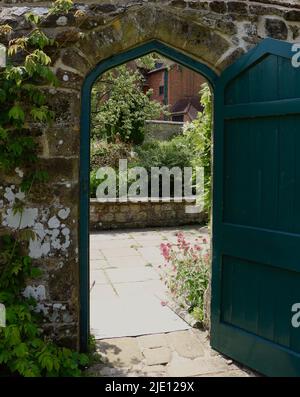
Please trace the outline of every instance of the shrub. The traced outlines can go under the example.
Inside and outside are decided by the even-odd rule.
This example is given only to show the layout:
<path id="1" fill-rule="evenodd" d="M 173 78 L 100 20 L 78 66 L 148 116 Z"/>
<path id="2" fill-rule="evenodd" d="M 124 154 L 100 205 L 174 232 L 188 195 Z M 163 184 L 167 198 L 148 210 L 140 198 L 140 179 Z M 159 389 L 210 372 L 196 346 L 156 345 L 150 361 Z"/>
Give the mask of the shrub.
<path id="1" fill-rule="evenodd" d="M 204 295 L 209 283 L 209 268 L 210 254 L 207 245 L 206 239 L 200 236 L 194 244 L 187 242 L 183 233 L 177 233 L 177 244 L 165 243 L 161 243 L 161 251 L 165 261 L 163 267 L 161 276 L 173 297 L 176 302 L 183 308 L 187 310 L 197 321 L 203 323 L 204 319 Z"/>
<path id="2" fill-rule="evenodd" d="M 190 142 L 190 146 L 193 151 L 193 160 L 192 162 L 194 166 L 200 166 L 204 168 L 204 202 L 206 211 L 210 214 L 211 202 L 211 175 L 212 169 L 211 165 L 212 147 L 212 97 L 210 89 L 207 83 L 204 83 L 200 92 L 200 102 L 203 107 L 203 111 L 198 113 L 197 118 L 192 122 L 184 126 L 184 134 Z"/>
<path id="3" fill-rule="evenodd" d="M 160 167 L 165 166 L 171 168 L 176 166 L 182 169 L 191 165 L 193 157 L 191 152 L 190 141 L 183 136 L 177 136 L 167 141 L 152 140 L 143 144 L 143 145 L 136 147 L 135 150 L 137 154 L 137 161 L 138 165 L 144 167 L 149 171 L 151 170 L 151 167 Z"/>
<path id="4" fill-rule="evenodd" d="M 130 161 L 132 158 L 132 145 L 121 142 L 109 143 L 103 140 L 98 141 L 94 139 L 91 144 L 91 169 L 96 170 L 100 167 L 109 166 L 115 169 L 118 169 L 119 163 L 119 159 L 127 159 Z"/>
<path id="5" fill-rule="evenodd" d="M 182 169 L 185 167 L 191 166 L 193 157 L 189 142 L 184 136 L 178 136 L 169 141 L 163 141 L 153 140 L 138 146 L 134 146 L 122 142 L 114 143 L 108 143 L 104 141 L 99 142 L 95 141 L 92 143 L 91 158 L 90 189 L 90 196 L 95 198 L 97 186 L 102 182 L 96 178 L 96 173 L 99 167 L 109 166 L 118 171 L 119 163 L 119 159 L 127 159 L 128 163 L 128 168 L 136 166 L 146 168 L 150 177 L 151 167 L 160 167 L 165 166 L 169 168 L 178 167 Z M 172 177 L 171 178 L 171 195 L 173 194 Z M 118 190 L 118 172 L 117 174 L 117 192 Z M 149 177 L 149 193 L 151 187 Z"/>
<path id="6" fill-rule="evenodd" d="M 117 136 L 123 142 L 128 142 L 136 144 L 140 144 L 144 141 L 145 125 L 145 121 L 149 119 L 155 119 L 159 117 L 163 114 L 167 114 L 166 107 L 162 106 L 159 102 L 151 100 L 152 90 L 148 90 L 145 94 L 143 91 L 143 75 L 137 70 L 135 71 L 123 65 L 104 74 L 98 82 L 96 82 L 92 90 L 92 136 L 107 140 L 109 142 L 115 142 Z"/>

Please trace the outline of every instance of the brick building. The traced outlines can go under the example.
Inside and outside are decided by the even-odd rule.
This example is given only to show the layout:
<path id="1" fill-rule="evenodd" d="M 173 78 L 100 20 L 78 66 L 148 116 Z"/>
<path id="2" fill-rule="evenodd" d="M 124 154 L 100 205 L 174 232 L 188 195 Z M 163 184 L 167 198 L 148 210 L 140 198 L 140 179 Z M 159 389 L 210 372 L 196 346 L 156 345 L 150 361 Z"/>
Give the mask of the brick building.
<path id="1" fill-rule="evenodd" d="M 161 62 L 157 62 L 156 68 L 145 73 L 145 81 L 144 90 L 153 89 L 152 99 L 169 106 L 169 110 L 171 113 L 170 119 L 173 121 L 192 121 L 196 116 L 198 112 L 202 110 L 199 100 L 199 93 L 201 86 L 206 80 L 199 74 L 194 72 L 191 70 L 171 61 L 165 60 Z"/>

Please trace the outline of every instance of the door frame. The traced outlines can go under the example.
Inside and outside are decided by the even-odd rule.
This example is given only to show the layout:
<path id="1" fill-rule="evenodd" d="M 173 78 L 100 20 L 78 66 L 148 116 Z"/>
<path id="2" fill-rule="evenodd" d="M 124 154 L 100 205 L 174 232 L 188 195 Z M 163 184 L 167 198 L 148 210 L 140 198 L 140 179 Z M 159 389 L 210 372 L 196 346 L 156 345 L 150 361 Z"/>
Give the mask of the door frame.
<path id="1" fill-rule="evenodd" d="M 100 75 L 113 68 L 150 53 L 155 52 L 172 60 L 204 76 L 208 81 L 214 91 L 218 75 L 208 66 L 192 57 L 157 40 L 151 40 L 151 41 L 112 56 L 100 62 L 86 77 L 83 84 L 81 94 L 80 147 L 80 213 L 79 230 L 80 296 L 80 351 L 87 351 L 90 329 L 90 302 L 89 251 L 89 195 L 90 189 L 89 184 L 90 150 L 90 124 L 91 102 L 91 90 L 94 83 Z"/>

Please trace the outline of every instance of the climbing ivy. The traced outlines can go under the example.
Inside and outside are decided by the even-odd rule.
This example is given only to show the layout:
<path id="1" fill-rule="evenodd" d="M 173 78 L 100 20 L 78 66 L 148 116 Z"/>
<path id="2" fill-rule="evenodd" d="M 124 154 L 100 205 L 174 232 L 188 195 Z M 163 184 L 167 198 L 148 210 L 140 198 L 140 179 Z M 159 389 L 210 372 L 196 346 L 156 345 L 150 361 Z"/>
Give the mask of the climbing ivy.
<path id="1" fill-rule="evenodd" d="M 36 126 L 47 126 L 56 116 L 47 103 L 47 97 L 42 87 L 59 85 L 57 79 L 51 68 L 51 61 L 49 50 L 57 46 L 56 42 L 45 34 L 40 27 L 43 20 L 50 15 L 66 13 L 74 6 L 71 0 L 56 0 L 44 17 L 30 13 L 25 16 L 32 28 L 26 36 L 14 38 L 9 41 L 7 51 L 8 59 L 7 66 L 0 71 L 0 172 L 10 172 L 20 166 L 25 172 L 20 189 L 28 196 L 34 184 L 46 182 L 48 175 L 38 167 L 38 148 L 35 131 Z M 89 364 L 87 356 L 59 346 L 45 336 L 41 328 L 41 315 L 37 313 L 37 302 L 33 299 L 24 298 L 23 292 L 27 281 L 41 276 L 41 271 L 34 266 L 26 253 L 28 249 L 28 240 L 36 238 L 33 231 L 19 228 L 10 235 L 0 237 L 0 302 L 6 306 L 6 327 L 0 328 L 0 373 L 27 376 L 77 376 L 81 374 L 81 367 Z M 1 25 L 0 30 L 0 39 L 7 41 L 12 31 L 10 25 Z M 20 213 L 21 224 L 24 201 L 17 200 L 12 211 Z"/>

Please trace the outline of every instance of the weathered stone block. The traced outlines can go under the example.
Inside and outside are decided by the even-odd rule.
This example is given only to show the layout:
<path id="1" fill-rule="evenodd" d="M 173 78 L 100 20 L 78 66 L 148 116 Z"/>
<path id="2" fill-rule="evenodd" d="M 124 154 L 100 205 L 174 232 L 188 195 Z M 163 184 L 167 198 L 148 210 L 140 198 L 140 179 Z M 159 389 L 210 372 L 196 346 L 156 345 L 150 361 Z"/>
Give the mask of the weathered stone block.
<path id="1" fill-rule="evenodd" d="M 60 87 L 63 88 L 69 88 L 80 90 L 83 83 L 83 78 L 81 75 L 71 72 L 68 70 L 64 70 L 59 68 L 56 73 L 56 77 L 57 77 L 60 83 Z"/>
<path id="2" fill-rule="evenodd" d="M 270 15 L 283 16 L 284 14 L 284 10 L 280 8 L 277 8 L 269 6 L 260 5 L 256 4 L 254 5 L 250 4 L 249 7 L 249 12 L 254 15 L 257 16 Z"/>
<path id="3" fill-rule="evenodd" d="M 202 1 L 200 2 L 197 0 L 193 1 L 189 1 L 188 3 L 188 6 L 193 9 L 206 10 L 210 9 L 209 8 L 209 3 L 206 1 Z"/>
<path id="4" fill-rule="evenodd" d="M 233 35 L 237 33 L 237 25 L 234 23 L 230 21 L 226 21 L 222 19 L 215 22 L 215 28 L 218 29 L 223 32 L 230 35 Z"/>
<path id="5" fill-rule="evenodd" d="M 278 19 L 274 19 L 266 18 L 265 23 L 266 35 L 275 39 L 284 40 L 286 40 L 288 36 L 288 30 L 287 26 L 284 21 Z"/>
<path id="6" fill-rule="evenodd" d="M 245 2 L 237 1 L 229 1 L 227 2 L 228 12 L 231 13 L 235 13 L 245 15 L 247 15 L 248 11 L 248 6 Z"/>
<path id="7" fill-rule="evenodd" d="M 210 8 L 213 12 L 220 13 L 225 13 L 227 11 L 226 6 L 226 2 L 222 1 L 212 1 L 210 4 Z"/>
<path id="8" fill-rule="evenodd" d="M 81 55 L 77 49 L 73 48 L 66 48 L 62 53 L 61 60 L 63 64 L 67 66 L 77 70 L 81 72 L 85 72 L 89 70 L 91 66 L 86 58 Z"/>
<path id="9" fill-rule="evenodd" d="M 122 213 L 116 213 L 115 218 L 116 222 L 118 222 L 123 223 L 127 221 L 127 217 L 126 214 Z"/>
<path id="10" fill-rule="evenodd" d="M 181 357 L 192 358 L 202 357 L 204 355 L 204 351 L 202 346 L 199 340 L 191 333 L 187 333 L 184 331 L 180 331 L 178 332 L 173 332 L 167 335 L 170 343 L 174 349 Z"/>
<path id="11" fill-rule="evenodd" d="M 293 10 L 286 12 L 284 15 L 285 20 L 288 21 L 294 21 L 299 22 L 300 20 L 300 10 Z"/>
<path id="12" fill-rule="evenodd" d="M 78 264 L 73 260 L 66 263 L 62 268 L 49 273 L 49 278 L 48 283 L 50 292 L 50 296 L 53 301 L 69 301 L 77 298 L 76 283 L 77 280 Z"/>
<path id="13" fill-rule="evenodd" d="M 73 156 L 77 156 L 79 151 L 80 143 L 80 139 L 79 126 L 70 125 L 66 124 L 60 128 L 51 128 L 46 131 L 44 137 L 46 140 L 47 149 L 49 157 L 64 156 L 64 157 Z"/>
<path id="14" fill-rule="evenodd" d="M 300 27 L 298 26 L 290 25 L 289 28 L 291 29 L 292 33 L 293 40 L 297 39 L 300 35 Z"/>
<path id="15" fill-rule="evenodd" d="M 51 183 L 69 183 L 72 181 L 77 182 L 78 174 L 77 176 L 78 159 L 69 158 L 55 157 L 57 158 L 41 159 L 39 160 L 40 166 L 48 173 L 49 179 Z"/>
<path id="16" fill-rule="evenodd" d="M 113 214 L 109 213 L 105 214 L 99 214 L 98 221 L 103 222 L 111 222 L 115 219 L 114 218 Z"/>
<path id="17" fill-rule="evenodd" d="M 45 28 L 45 27 L 49 28 L 67 26 L 74 26 L 76 22 L 76 20 L 73 13 L 69 12 L 68 14 L 61 14 L 59 15 L 55 14 L 49 15 L 41 21 L 41 26 Z"/>
<path id="18" fill-rule="evenodd" d="M 118 10 L 118 6 L 113 4 L 108 3 L 106 4 L 95 4 L 91 5 L 91 10 L 95 12 L 96 14 L 97 12 L 104 13 L 110 13 L 114 12 Z"/>
<path id="19" fill-rule="evenodd" d="M 47 102 L 52 111 L 54 111 L 55 115 L 54 121 L 56 125 L 64 124 L 72 124 L 79 125 L 80 113 L 80 93 L 75 93 L 71 91 L 61 90 L 54 88 L 50 88 L 45 93 L 47 96 Z"/>

